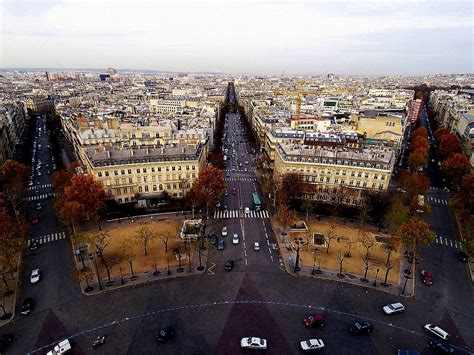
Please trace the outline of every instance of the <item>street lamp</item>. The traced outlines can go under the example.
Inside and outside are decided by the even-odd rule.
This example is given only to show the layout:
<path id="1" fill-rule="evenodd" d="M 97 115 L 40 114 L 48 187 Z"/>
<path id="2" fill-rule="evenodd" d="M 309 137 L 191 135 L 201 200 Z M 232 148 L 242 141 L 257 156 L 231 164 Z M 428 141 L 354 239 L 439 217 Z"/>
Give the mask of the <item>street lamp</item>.
<path id="1" fill-rule="evenodd" d="M 376 273 L 376 275 L 373 285 L 375 288 L 377 285 L 377 279 L 379 271 L 379 268 L 377 268 Z"/>
<path id="2" fill-rule="evenodd" d="M 95 256 L 95 253 L 90 253 L 89 255 L 91 262 L 92 260 L 95 267 L 96 274 L 99 286 L 100 291 L 102 290 L 102 286 L 99 273 L 97 264 Z"/>
<path id="3" fill-rule="evenodd" d="M 296 246 L 296 259 L 295 263 L 294 272 L 298 272 L 302 269 L 299 266 L 300 253 L 300 249 L 301 247 L 306 245 L 308 242 L 304 242 L 303 238 L 294 238 L 294 242 Z"/>

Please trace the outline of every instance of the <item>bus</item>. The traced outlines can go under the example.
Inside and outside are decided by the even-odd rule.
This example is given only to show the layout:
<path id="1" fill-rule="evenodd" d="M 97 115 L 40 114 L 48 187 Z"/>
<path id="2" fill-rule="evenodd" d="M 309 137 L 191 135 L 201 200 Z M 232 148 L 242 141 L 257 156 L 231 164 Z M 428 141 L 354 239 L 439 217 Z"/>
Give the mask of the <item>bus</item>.
<path id="1" fill-rule="evenodd" d="M 255 211 L 260 211 L 261 209 L 261 202 L 257 192 L 254 192 L 252 195 L 253 206 Z"/>

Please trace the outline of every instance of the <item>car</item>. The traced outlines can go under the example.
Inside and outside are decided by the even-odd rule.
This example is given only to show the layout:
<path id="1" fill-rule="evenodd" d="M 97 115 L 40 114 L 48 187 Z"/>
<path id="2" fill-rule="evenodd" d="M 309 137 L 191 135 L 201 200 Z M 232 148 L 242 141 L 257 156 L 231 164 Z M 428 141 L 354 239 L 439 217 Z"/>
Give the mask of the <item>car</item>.
<path id="1" fill-rule="evenodd" d="M 33 186 L 33 181 L 29 181 L 29 185 L 28 183 L 29 186 Z"/>
<path id="2" fill-rule="evenodd" d="M 458 260 L 462 262 L 467 263 L 469 258 L 467 254 L 461 250 L 457 252 L 457 256 Z"/>
<path id="3" fill-rule="evenodd" d="M 225 270 L 227 271 L 231 271 L 233 269 L 234 265 L 234 261 L 232 260 L 227 260 L 225 264 L 224 265 Z"/>
<path id="4" fill-rule="evenodd" d="M 37 173 L 38 176 L 42 176 L 42 173 L 40 172 Z"/>
<path id="5" fill-rule="evenodd" d="M 234 233 L 233 235 L 232 242 L 234 244 L 238 244 L 239 242 L 239 238 L 238 234 Z"/>
<path id="6" fill-rule="evenodd" d="M 244 337 L 246 338 L 242 338 L 240 344 L 241 344 L 241 348 L 252 349 L 264 350 L 267 349 L 267 340 L 262 338 L 256 337 Z"/>
<path id="7" fill-rule="evenodd" d="M 433 281 L 432 277 L 432 273 L 424 270 L 422 270 L 421 273 L 422 278 L 422 282 L 426 285 L 432 285 Z"/>
<path id="8" fill-rule="evenodd" d="M 212 234 L 209 239 L 211 244 L 214 245 L 218 243 L 218 236 L 216 234 Z"/>
<path id="9" fill-rule="evenodd" d="M 250 208 L 249 207 L 245 207 L 244 210 L 245 214 L 250 214 Z"/>
<path id="10" fill-rule="evenodd" d="M 369 322 L 365 321 L 356 321 L 355 323 L 350 326 L 349 331 L 350 333 L 358 335 L 361 334 L 366 334 L 370 333 L 373 329 L 372 325 Z"/>
<path id="11" fill-rule="evenodd" d="M 323 339 L 308 339 L 310 340 L 302 341 L 300 342 L 300 346 L 301 350 L 306 351 L 310 351 L 323 349 L 325 346 L 323 341 L 321 340 Z"/>
<path id="12" fill-rule="evenodd" d="M 221 203 L 219 202 L 218 203 L 217 201 L 216 206 L 218 209 L 221 205 Z"/>
<path id="13" fill-rule="evenodd" d="M 245 161 L 245 164 L 248 165 L 250 163 L 247 161 Z"/>
<path id="14" fill-rule="evenodd" d="M 305 326 L 310 328 L 317 327 L 324 327 L 325 323 L 325 320 L 324 315 L 320 314 L 311 314 L 313 315 L 308 315 L 304 318 L 303 322 Z"/>
<path id="15" fill-rule="evenodd" d="M 455 351 L 453 347 L 450 344 L 437 339 L 430 339 L 428 343 L 429 346 L 434 349 L 438 351 L 436 352 L 442 353 L 446 353 L 446 354 L 450 353 L 454 353 Z"/>
<path id="16" fill-rule="evenodd" d="M 227 226 L 224 226 L 222 229 L 221 235 L 224 237 L 228 235 L 228 231 Z"/>
<path id="17" fill-rule="evenodd" d="M 398 355 L 421 355 L 421 353 L 419 351 L 413 350 L 398 349 L 397 354 Z"/>
<path id="18" fill-rule="evenodd" d="M 9 333 L 7 333 L 0 336 L 0 353 L 4 353 L 5 351 L 9 346 L 12 342 L 14 338 L 13 334 Z"/>
<path id="19" fill-rule="evenodd" d="M 244 172 L 248 172 L 248 169 L 246 168 L 245 167 Z"/>
<path id="20" fill-rule="evenodd" d="M 42 210 L 42 206 L 41 203 L 38 202 L 35 207 L 36 210 Z"/>
<path id="21" fill-rule="evenodd" d="M 227 196 L 228 196 L 228 191 L 226 191 L 224 195 Z"/>
<path id="22" fill-rule="evenodd" d="M 158 342 L 164 343 L 174 337 L 174 330 L 172 327 L 168 326 L 163 328 L 159 331 L 159 332 L 156 338 Z"/>
<path id="23" fill-rule="evenodd" d="M 224 248 L 224 240 L 219 240 L 217 245 L 217 249 L 219 250 L 223 250 Z"/>
<path id="24" fill-rule="evenodd" d="M 443 340 L 447 340 L 450 336 L 450 334 L 438 326 L 431 324 L 426 324 L 424 327 L 425 331 L 430 334 L 435 336 Z"/>
<path id="25" fill-rule="evenodd" d="M 228 173 L 227 172 L 226 177 L 230 177 L 230 173 Z"/>
<path id="26" fill-rule="evenodd" d="M 31 223 L 33 224 L 37 224 L 39 222 L 38 217 L 36 214 L 33 214 L 31 218 Z"/>
<path id="27" fill-rule="evenodd" d="M 239 163 L 239 166 L 242 167 L 244 165 L 241 163 Z"/>
<path id="28" fill-rule="evenodd" d="M 254 242 L 253 247 L 254 251 L 258 251 L 260 250 L 260 246 L 259 242 Z"/>
<path id="29" fill-rule="evenodd" d="M 40 270 L 38 269 L 33 269 L 30 276 L 30 280 L 31 284 L 35 284 L 39 282 L 40 278 Z"/>
<path id="30" fill-rule="evenodd" d="M 35 302 L 33 298 L 29 297 L 28 297 L 23 300 L 20 310 L 20 312 L 22 315 L 26 315 L 30 313 L 34 307 Z"/>
<path id="31" fill-rule="evenodd" d="M 29 249 L 32 251 L 37 250 L 39 247 L 39 243 L 36 241 L 32 241 L 29 246 Z"/>
<path id="32" fill-rule="evenodd" d="M 244 157 L 244 154 L 242 152 L 241 157 Z"/>
<path id="33" fill-rule="evenodd" d="M 223 208 L 226 212 L 228 210 L 228 206 L 226 205 L 224 205 Z"/>
<path id="34" fill-rule="evenodd" d="M 389 315 L 391 314 L 400 313 L 404 312 L 405 308 L 403 304 L 398 302 L 399 303 L 395 303 L 389 304 L 383 307 L 383 310 L 385 314 Z"/>

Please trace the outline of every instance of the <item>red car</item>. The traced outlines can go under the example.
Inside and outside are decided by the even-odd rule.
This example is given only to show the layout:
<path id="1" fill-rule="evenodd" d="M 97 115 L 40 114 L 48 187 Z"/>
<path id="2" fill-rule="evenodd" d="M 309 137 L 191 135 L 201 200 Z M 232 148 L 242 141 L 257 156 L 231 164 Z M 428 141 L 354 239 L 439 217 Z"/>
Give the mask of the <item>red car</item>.
<path id="1" fill-rule="evenodd" d="M 424 270 L 421 272 L 422 278 L 422 282 L 426 285 L 432 285 L 433 282 L 432 277 L 432 273 Z"/>
<path id="2" fill-rule="evenodd" d="M 304 323 L 306 327 L 311 327 L 309 328 L 316 327 L 323 327 L 325 323 L 325 319 L 323 315 L 321 314 L 315 314 L 313 315 L 309 315 L 304 318 Z"/>

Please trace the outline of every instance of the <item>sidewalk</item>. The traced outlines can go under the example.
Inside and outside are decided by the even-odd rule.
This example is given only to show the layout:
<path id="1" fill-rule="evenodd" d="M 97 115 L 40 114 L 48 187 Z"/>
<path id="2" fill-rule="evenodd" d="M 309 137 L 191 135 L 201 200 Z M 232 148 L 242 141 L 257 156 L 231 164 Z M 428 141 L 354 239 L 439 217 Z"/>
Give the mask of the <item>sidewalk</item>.
<path id="1" fill-rule="evenodd" d="M 17 296 L 18 296 L 19 288 L 20 267 L 23 254 L 19 253 L 16 272 L 15 272 L 13 280 L 10 280 L 9 285 L 11 282 L 14 286 L 14 288 L 8 296 L 3 296 L 3 304 L 6 314 L 4 315 L 5 319 L 0 319 L 0 327 L 8 323 L 13 320 L 15 316 Z"/>
<path id="2" fill-rule="evenodd" d="M 80 284 L 81 292 L 85 295 L 90 296 L 126 287 L 134 287 L 156 281 L 196 275 L 201 275 L 206 272 L 207 254 L 207 250 L 202 252 L 201 256 L 202 264 L 202 270 L 198 270 L 199 266 L 198 255 L 191 256 L 192 261 L 190 266 L 187 260 L 183 260 L 181 268 L 172 267 L 163 269 L 163 268 L 156 270 L 154 269 L 146 272 L 138 273 L 134 273 L 134 276 L 128 275 L 122 277 L 111 278 L 111 282 L 106 278 L 101 278 L 101 284 L 98 283 L 95 276 L 93 281 L 89 281 L 89 290 L 86 282 L 82 281 Z M 94 271 L 94 266 L 92 261 L 88 260 L 86 264 L 89 269 Z M 82 263 L 76 259 L 76 267 L 80 270 Z"/>
<path id="3" fill-rule="evenodd" d="M 386 285 L 382 285 L 384 279 L 370 279 L 367 281 L 362 281 L 362 276 L 346 273 L 342 275 L 338 275 L 338 270 L 331 270 L 302 265 L 301 260 L 299 265 L 300 271 L 295 273 L 296 252 L 291 252 L 286 249 L 284 242 L 286 237 L 282 235 L 283 228 L 271 220 L 272 227 L 274 231 L 282 260 L 288 273 L 295 276 L 312 277 L 335 281 L 348 283 L 366 288 L 374 289 L 405 297 L 410 297 L 414 296 L 414 278 L 408 280 L 405 288 L 405 283 L 404 270 L 410 265 L 405 257 L 401 256 L 400 263 L 400 274 L 398 284 L 394 285 L 390 284 Z M 416 275 L 416 270 L 412 270 L 411 276 Z M 375 225 L 372 229 L 379 230 Z M 348 227 L 347 222 L 343 226 Z M 404 251 L 402 249 L 402 255 Z"/>

